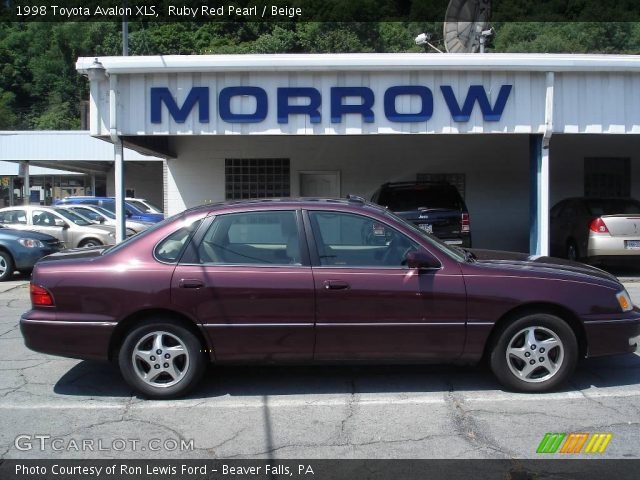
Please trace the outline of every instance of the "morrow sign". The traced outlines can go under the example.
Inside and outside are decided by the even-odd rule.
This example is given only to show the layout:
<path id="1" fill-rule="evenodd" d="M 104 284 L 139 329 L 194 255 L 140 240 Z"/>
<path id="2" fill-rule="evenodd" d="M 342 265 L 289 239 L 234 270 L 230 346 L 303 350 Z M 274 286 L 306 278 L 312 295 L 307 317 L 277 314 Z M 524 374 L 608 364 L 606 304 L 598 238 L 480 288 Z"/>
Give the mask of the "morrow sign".
<path id="1" fill-rule="evenodd" d="M 217 100 L 217 109 L 220 119 L 229 123 L 260 123 L 266 119 L 269 109 L 269 96 L 265 89 L 255 86 L 235 86 L 223 88 L 219 93 Z M 392 122 L 426 122 L 432 117 L 434 109 L 434 95 L 430 88 L 420 85 L 389 86 L 385 91 L 383 101 L 385 117 Z M 179 105 L 168 87 L 151 87 L 150 92 L 150 123 L 162 123 L 164 104 L 170 117 L 177 123 L 184 123 L 197 105 L 198 122 L 203 123 L 210 123 L 210 88 L 205 86 L 191 87 L 183 103 Z M 477 103 L 485 121 L 495 122 L 500 120 L 512 89 L 512 85 L 502 85 L 493 106 L 483 85 L 470 85 L 462 105 L 450 85 L 441 85 L 440 92 L 454 122 L 468 122 Z M 279 124 L 288 124 L 290 115 L 307 115 L 312 124 L 320 123 L 322 119 L 320 109 L 322 102 L 321 91 L 312 87 L 277 87 L 276 98 L 277 120 Z M 375 123 L 373 107 L 376 99 L 374 91 L 368 87 L 357 86 L 353 87 L 330 87 L 330 115 L 331 123 L 341 123 L 344 116 L 348 114 L 361 115 L 364 123 Z M 248 113 L 232 112 L 232 101 L 233 97 L 253 97 L 255 101 L 255 111 Z M 412 112 L 398 111 L 396 99 L 404 97 L 418 97 L 419 111 Z M 291 104 L 293 98 L 306 99 L 304 104 Z"/>

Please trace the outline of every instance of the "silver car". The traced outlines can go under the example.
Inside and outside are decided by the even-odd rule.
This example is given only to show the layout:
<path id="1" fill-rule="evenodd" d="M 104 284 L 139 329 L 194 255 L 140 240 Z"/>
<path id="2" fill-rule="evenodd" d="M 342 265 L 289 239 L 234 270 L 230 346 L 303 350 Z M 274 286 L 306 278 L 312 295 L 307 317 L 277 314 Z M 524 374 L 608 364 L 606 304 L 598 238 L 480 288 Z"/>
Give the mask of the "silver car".
<path id="1" fill-rule="evenodd" d="M 102 207 L 93 205 L 83 204 L 67 204 L 55 206 L 57 208 L 62 208 L 70 210 L 83 216 L 95 223 L 105 225 L 115 226 L 116 222 L 116 217 L 114 213 Z M 155 223 L 142 221 L 135 221 L 126 219 L 126 236 L 130 236 L 140 232 L 150 227 Z"/>
<path id="2" fill-rule="evenodd" d="M 72 211 L 60 208 L 40 206 L 30 206 L 8 207 L 0 209 L 0 223 L 15 229 L 35 231 L 51 235 L 62 241 L 67 248 L 84 247 L 115 244 L 115 227 L 109 226 L 96 225 L 86 218 Z"/>
<path id="3" fill-rule="evenodd" d="M 551 244 L 551 253 L 556 256 L 563 256 L 573 260 L 583 260 L 593 263 L 611 264 L 616 263 L 627 263 L 634 260 L 640 260 L 640 202 L 631 198 L 582 198 L 565 199 L 552 208 L 550 222 Z"/>

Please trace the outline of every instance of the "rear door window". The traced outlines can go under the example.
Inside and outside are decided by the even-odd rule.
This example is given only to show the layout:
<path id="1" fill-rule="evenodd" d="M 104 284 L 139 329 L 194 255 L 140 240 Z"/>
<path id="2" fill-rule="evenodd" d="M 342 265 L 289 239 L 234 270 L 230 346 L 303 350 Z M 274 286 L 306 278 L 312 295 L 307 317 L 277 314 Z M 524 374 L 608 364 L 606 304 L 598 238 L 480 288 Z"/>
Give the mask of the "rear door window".
<path id="1" fill-rule="evenodd" d="M 7 224 L 27 224 L 27 219 L 26 214 L 24 210 L 10 210 L 8 211 L 0 212 L 0 223 Z"/>
<path id="2" fill-rule="evenodd" d="M 301 253 L 296 215 L 295 211 L 270 211 L 268 212 L 247 212 L 221 215 L 215 218 L 204 237 L 198 249 L 199 262 L 205 264 L 250 265 L 301 265 Z"/>

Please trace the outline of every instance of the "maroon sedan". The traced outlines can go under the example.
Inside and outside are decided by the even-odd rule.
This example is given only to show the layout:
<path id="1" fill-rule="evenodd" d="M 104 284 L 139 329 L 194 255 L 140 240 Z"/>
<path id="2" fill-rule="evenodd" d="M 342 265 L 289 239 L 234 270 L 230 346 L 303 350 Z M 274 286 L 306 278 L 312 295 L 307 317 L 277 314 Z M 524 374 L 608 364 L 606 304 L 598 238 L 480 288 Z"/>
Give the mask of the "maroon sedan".
<path id="1" fill-rule="evenodd" d="M 472 251 L 448 246 L 388 211 L 354 196 L 346 200 L 261 200 L 208 205 L 187 210 L 111 248 L 72 250 L 48 256 L 34 268 L 31 286 L 32 309 L 23 315 L 20 326 L 27 346 L 35 351 L 71 357 L 117 361 L 127 383 L 148 397 L 167 398 L 184 394 L 199 381 L 208 363 L 437 362 L 472 364 L 487 359 L 499 381 L 510 389 L 533 392 L 554 389 L 569 377 L 579 358 L 631 352 L 636 348 L 640 327 L 640 313 L 616 278 L 596 268 L 565 261 L 502 252 Z"/>

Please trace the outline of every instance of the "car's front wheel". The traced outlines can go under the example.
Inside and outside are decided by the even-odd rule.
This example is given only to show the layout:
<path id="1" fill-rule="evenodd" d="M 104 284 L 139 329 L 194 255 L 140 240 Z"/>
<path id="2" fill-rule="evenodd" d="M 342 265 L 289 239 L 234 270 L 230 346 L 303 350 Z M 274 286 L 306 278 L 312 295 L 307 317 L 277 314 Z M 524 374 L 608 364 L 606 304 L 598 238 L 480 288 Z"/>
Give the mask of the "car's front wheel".
<path id="1" fill-rule="evenodd" d="M 0 251 L 0 281 L 4 281 L 9 279 L 12 275 L 14 270 L 14 266 L 13 259 L 10 254 L 4 251 Z"/>
<path id="2" fill-rule="evenodd" d="M 510 323 L 500 331 L 494 342 L 489 359 L 492 370 L 500 382 L 506 387 L 512 390 L 527 392 L 542 392 L 555 389 L 567 380 L 576 366 L 578 355 L 578 346 L 576 337 L 570 326 L 560 318 L 554 315 L 541 313 L 523 316 Z"/>
<path id="3" fill-rule="evenodd" d="M 121 373 L 129 385 L 147 397 L 159 399 L 167 399 L 184 395 L 199 382 L 206 368 L 206 358 L 200 341 L 192 331 L 173 319 L 145 320 L 127 334 L 120 349 L 118 359 Z"/>

